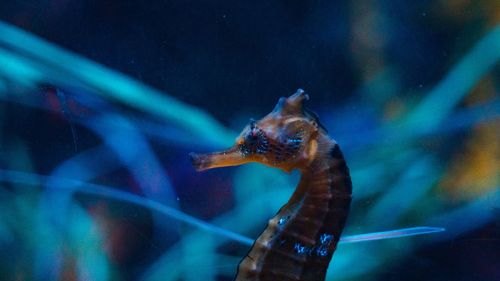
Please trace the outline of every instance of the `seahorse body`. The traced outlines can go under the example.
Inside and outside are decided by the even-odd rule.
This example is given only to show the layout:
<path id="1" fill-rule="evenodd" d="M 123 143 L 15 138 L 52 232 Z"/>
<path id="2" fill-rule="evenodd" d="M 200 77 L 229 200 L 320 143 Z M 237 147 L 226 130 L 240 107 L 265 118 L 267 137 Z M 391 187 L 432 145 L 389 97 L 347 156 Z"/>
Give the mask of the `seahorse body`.
<path id="1" fill-rule="evenodd" d="M 285 281 L 289 280 L 310 281 L 320 281 L 325 279 L 327 268 L 335 250 L 346 221 L 351 200 L 352 186 L 348 168 L 338 145 L 334 140 L 330 139 L 319 123 L 317 116 L 303 107 L 303 101 L 309 98 L 301 89 L 288 98 L 281 98 L 273 111 L 259 121 L 251 121 L 237 139 L 235 146 L 226 151 L 203 155 L 191 154 L 194 166 L 199 170 L 217 167 L 237 165 L 249 162 L 258 162 L 288 171 L 299 169 L 303 175 L 294 193 L 290 199 L 269 222 L 267 227 L 256 241 L 249 252 L 240 263 L 235 281 Z"/>

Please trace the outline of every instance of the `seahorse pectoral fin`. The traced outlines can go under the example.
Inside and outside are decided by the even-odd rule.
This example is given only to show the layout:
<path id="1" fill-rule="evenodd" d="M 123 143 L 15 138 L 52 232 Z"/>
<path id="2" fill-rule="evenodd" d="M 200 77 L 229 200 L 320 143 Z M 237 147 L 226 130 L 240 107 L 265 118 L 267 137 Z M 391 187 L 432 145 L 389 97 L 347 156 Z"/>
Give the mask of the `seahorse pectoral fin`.
<path id="1" fill-rule="evenodd" d="M 199 171 L 220 167 L 234 166 L 244 164 L 252 161 L 242 153 L 236 146 L 225 151 L 218 152 L 205 154 L 190 153 L 189 155 L 192 163 L 196 170 Z"/>

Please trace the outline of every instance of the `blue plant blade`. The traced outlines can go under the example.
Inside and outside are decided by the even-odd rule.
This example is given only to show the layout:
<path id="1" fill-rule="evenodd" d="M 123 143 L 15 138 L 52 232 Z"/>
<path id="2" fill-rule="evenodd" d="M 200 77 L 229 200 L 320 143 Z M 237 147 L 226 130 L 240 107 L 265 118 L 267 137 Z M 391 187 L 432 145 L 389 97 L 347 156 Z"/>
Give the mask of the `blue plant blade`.
<path id="1" fill-rule="evenodd" d="M 74 186 L 74 190 L 81 193 L 90 194 L 134 204 L 150 209 L 190 225 L 228 238 L 245 245 L 253 245 L 253 239 L 241 235 L 225 229 L 216 226 L 191 216 L 173 208 L 164 205 L 156 201 L 118 190 L 110 187 L 78 181 L 63 178 L 39 175 L 32 173 L 0 169 L 0 181 L 11 182 L 33 185 L 39 185 L 39 183 L 50 180 L 54 182 L 59 182 L 60 189 L 66 189 L 62 186 Z"/>
<path id="2" fill-rule="evenodd" d="M 206 141 L 223 146 L 227 146 L 231 144 L 235 134 L 229 130 L 204 111 L 186 104 L 175 98 L 122 74 L 73 53 L 64 50 L 56 45 L 5 22 L 0 21 L 0 67 L 0 73 L 9 77 L 25 85 L 32 86 L 41 82 L 52 81 L 61 85 L 77 85 L 84 89 L 91 90 L 104 97 L 157 116 L 162 118 Z M 4 48 L 13 52 L 3 52 Z"/>
<path id="3" fill-rule="evenodd" d="M 419 226 L 421 227 L 415 227 L 399 229 L 386 231 L 369 233 L 365 234 L 353 235 L 343 237 L 340 239 L 340 243 L 354 243 L 379 240 L 399 238 L 404 237 L 436 233 L 445 231 L 445 228 L 437 227 Z"/>

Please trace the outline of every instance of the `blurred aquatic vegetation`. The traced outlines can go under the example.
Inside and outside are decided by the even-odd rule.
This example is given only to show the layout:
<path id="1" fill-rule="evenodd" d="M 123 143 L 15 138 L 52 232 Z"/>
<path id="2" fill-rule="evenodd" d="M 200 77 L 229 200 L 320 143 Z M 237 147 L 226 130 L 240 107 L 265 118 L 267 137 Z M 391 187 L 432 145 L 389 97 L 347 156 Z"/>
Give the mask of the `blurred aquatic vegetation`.
<path id="1" fill-rule="evenodd" d="M 16 135 L 0 129 L 0 210 L 1 274 L 16 280 L 118 280 L 130 278 L 145 280 L 227 280 L 234 275 L 237 264 L 246 251 L 265 223 L 290 196 L 299 177 L 256 165 L 248 165 L 230 170 L 196 175 L 184 158 L 188 150 L 203 150 L 228 146 L 235 134 L 204 111 L 184 103 L 169 95 L 52 44 L 8 24 L 0 22 L 0 122 Z M 447 73 L 438 84 L 419 89 L 422 98 L 417 100 L 400 94 L 395 67 L 387 65 L 379 50 L 387 43 L 384 29 L 369 30 L 374 21 L 385 21 L 379 10 L 354 3 L 352 12 L 368 15 L 365 20 L 353 25 L 352 50 L 363 80 L 360 95 L 367 97 L 365 103 L 353 100 L 347 105 L 320 109 L 322 121 L 342 146 L 351 169 L 354 188 L 354 202 L 345 234 L 356 234 L 419 225 L 445 226 L 447 232 L 439 235 L 355 244 L 344 244 L 339 247 L 328 272 L 328 280 L 374 279 L 384 268 L 428 245 L 455 238 L 494 221 L 500 204 L 499 148 L 500 102 L 497 89 L 498 76 L 489 77 L 491 83 L 484 85 L 485 77 L 496 71 L 500 57 L 500 26 L 493 26 Z M 54 122 L 52 132 L 70 128 L 71 133 L 60 141 L 54 136 L 41 137 L 40 144 L 30 143 L 17 117 L 38 127 L 37 122 Z M 139 252 L 141 269 L 128 275 L 122 273 L 130 262 L 122 258 Z M 195 193 L 206 192 L 201 201 L 181 199 L 185 185 L 195 185 Z M 36 114 L 25 117 L 7 116 L 11 106 L 34 109 Z M 485 87 L 480 93 L 489 93 L 478 102 L 461 103 L 479 85 Z M 64 155 L 40 161 L 45 155 L 51 155 L 54 145 L 68 146 Z M 224 207 L 207 216 L 201 204 Z M 230 207 L 219 202 L 219 196 L 233 200 Z M 56 161 L 54 169 L 46 170 L 44 161 Z M 230 178 L 229 188 L 216 187 Z M 131 227 L 119 221 L 129 218 Z M 151 222 L 137 230 L 134 225 Z M 42 152 L 32 149 L 35 144 Z"/>

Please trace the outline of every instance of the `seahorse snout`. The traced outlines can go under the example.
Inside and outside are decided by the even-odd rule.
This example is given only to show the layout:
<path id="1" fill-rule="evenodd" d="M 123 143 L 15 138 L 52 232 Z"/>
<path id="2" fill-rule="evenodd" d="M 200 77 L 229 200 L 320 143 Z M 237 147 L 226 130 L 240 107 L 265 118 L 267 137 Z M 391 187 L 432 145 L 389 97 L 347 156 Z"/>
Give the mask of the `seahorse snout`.
<path id="1" fill-rule="evenodd" d="M 192 152 L 190 154 L 189 152 L 189 157 L 193 166 L 197 171 L 201 171 L 207 169 L 210 163 L 209 157 L 206 157 L 206 155 L 202 155 Z"/>

